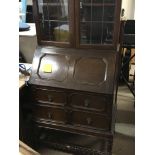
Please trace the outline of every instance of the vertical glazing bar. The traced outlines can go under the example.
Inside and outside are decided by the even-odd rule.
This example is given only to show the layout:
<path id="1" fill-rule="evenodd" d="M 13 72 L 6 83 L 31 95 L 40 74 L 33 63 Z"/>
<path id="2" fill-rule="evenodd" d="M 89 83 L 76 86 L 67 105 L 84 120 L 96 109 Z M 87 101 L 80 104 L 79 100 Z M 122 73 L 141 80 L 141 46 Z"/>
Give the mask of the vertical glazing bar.
<path id="1" fill-rule="evenodd" d="M 91 19 L 90 23 L 91 21 L 90 26 L 90 45 L 92 42 L 92 22 L 93 24 L 92 19 L 92 7 L 93 3 L 92 5 L 92 0 L 91 1 Z"/>
<path id="2" fill-rule="evenodd" d="M 41 20 L 43 29 L 45 29 L 45 19 L 43 9 L 44 5 L 43 0 L 39 1 L 41 0 L 38 1 L 38 6 L 40 10 L 39 12 L 42 12 L 42 19 Z M 40 5 L 39 6 L 39 4 L 40 4 Z M 41 5 L 43 6 L 40 6 Z M 41 9 L 41 7 L 42 7 L 42 8 Z M 40 21 L 40 18 L 39 19 Z"/>
<path id="3" fill-rule="evenodd" d="M 102 3 L 103 7 L 102 10 L 103 8 L 102 13 L 102 22 L 101 20 L 102 24 L 102 28 L 101 39 L 101 44 L 103 44 L 103 31 L 104 19 L 104 0 L 103 1 L 103 5 Z"/>
<path id="4" fill-rule="evenodd" d="M 48 16 L 47 14 L 48 18 L 48 30 L 49 30 L 48 34 L 49 36 L 48 37 L 51 41 L 51 32 L 50 34 L 51 30 L 51 24 L 49 16 L 49 0 L 47 3 L 47 10 Z"/>
<path id="5" fill-rule="evenodd" d="M 61 34 L 60 27 L 60 22 L 58 22 L 59 32 L 58 36 L 59 35 L 58 37 L 60 42 L 61 37 L 60 32 Z"/>
<path id="6" fill-rule="evenodd" d="M 56 1 L 57 9 L 57 18 L 58 22 L 57 20 L 58 24 L 57 22 L 59 30 L 58 33 L 58 37 L 55 36 L 56 39 L 57 37 L 59 42 L 60 40 L 60 19 L 58 11 L 60 11 L 61 10 L 61 15 L 62 13 L 62 9 L 61 2 L 60 0 L 58 1 Z M 61 9 L 60 8 L 61 5 Z M 58 4 L 59 3 L 61 4 Z"/>

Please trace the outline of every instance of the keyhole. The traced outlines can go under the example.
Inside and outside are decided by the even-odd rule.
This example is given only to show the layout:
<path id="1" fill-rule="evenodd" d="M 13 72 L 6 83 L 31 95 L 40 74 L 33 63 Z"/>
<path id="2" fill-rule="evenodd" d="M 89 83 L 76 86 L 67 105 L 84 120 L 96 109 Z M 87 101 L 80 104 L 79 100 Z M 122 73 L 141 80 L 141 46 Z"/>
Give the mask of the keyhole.
<path id="1" fill-rule="evenodd" d="M 88 107 L 90 102 L 89 101 L 87 98 L 84 103 L 85 107 Z"/>
<path id="2" fill-rule="evenodd" d="M 87 123 L 89 126 L 92 122 L 92 119 L 91 118 L 87 118 Z"/>
<path id="3" fill-rule="evenodd" d="M 49 94 L 48 99 L 48 101 L 51 102 L 53 101 L 52 95 L 51 97 Z"/>
<path id="4" fill-rule="evenodd" d="M 52 119 L 52 114 L 50 113 L 48 113 L 48 118 L 51 119 Z"/>

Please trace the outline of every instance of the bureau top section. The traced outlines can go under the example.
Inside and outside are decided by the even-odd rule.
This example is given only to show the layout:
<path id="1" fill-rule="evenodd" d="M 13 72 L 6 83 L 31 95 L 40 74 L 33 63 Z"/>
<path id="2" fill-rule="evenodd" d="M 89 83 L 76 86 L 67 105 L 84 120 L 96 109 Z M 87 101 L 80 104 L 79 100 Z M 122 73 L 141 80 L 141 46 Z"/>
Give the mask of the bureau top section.
<path id="1" fill-rule="evenodd" d="M 29 84 L 46 86 L 62 88 L 76 90 L 91 92 L 101 93 L 112 94 L 115 81 L 116 61 L 116 52 L 112 51 L 105 52 L 98 50 L 81 50 L 62 48 L 38 47 L 35 52 L 33 60 L 32 68 L 32 72 L 30 77 Z"/>
<path id="2" fill-rule="evenodd" d="M 121 0 L 33 0 L 33 5 L 34 19 L 36 24 L 37 36 L 39 45 L 50 46 L 64 47 L 77 48 L 112 49 L 116 49 L 118 43 L 119 35 L 120 24 L 120 20 Z"/>

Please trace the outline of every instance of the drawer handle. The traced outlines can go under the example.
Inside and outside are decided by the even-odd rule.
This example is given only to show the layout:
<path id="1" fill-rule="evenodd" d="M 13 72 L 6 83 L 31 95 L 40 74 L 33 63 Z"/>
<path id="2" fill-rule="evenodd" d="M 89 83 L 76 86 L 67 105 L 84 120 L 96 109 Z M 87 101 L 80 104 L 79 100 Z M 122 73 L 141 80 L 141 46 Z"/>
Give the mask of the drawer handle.
<path id="1" fill-rule="evenodd" d="M 86 120 L 88 125 L 90 125 L 92 123 L 92 119 L 91 118 L 87 118 Z"/>
<path id="2" fill-rule="evenodd" d="M 52 114 L 50 113 L 48 113 L 48 118 L 51 119 L 52 119 Z"/>
<path id="3" fill-rule="evenodd" d="M 90 105 L 90 102 L 87 98 L 84 102 L 84 106 L 87 107 Z"/>
<path id="4" fill-rule="evenodd" d="M 53 100 L 52 96 L 49 95 L 48 97 L 48 101 L 51 102 L 53 102 Z"/>

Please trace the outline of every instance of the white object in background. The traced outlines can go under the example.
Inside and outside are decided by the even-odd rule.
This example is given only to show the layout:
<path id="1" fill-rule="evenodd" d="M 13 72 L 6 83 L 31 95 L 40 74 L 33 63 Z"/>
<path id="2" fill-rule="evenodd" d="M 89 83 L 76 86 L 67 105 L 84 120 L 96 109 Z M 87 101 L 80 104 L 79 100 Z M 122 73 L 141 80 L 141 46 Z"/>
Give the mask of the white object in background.
<path id="1" fill-rule="evenodd" d="M 67 31 L 68 33 L 69 29 L 69 25 L 65 24 L 58 27 L 56 27 L 53 29 L 59 30 L 59 29 L 63 31 Z"/>
<path id="2" fill-rule="evenodd" d="M 23 31 L 19 32 L 19 36 L 30 36 L 31 37 L 36 36 L 36 30 L 35 23 L 27 23 L 30 27 L 29 31 Z"/>
<path id="3" fill-rule="evenodd" d="M 121 134 L 126 135 L 124 136 L 134 137 L 135 135 L 135 128 L 134 124 L 120 123 L 116 123 L 115 126 L 115 132 Z"/>
<path id="4" fill-rule="evenodd" d="M 125 10 L 124 17 L 126 17 L 126 20 L 133 19 L 135 19 L 135 0 L 122 0 L 122 8 L 126 9 Z"/>
<path id="5" fill-rule="evenodd" d="M 22 22 L 22 5 L 20 1 L 19 4 L 19 22 Z"/>
<path id="6" fill-rule="evenodd" d="M 25 15 L 26 14 L 22 13 L 22 8 L 23 10 L 22 6 L 22 2 L 19 2 L 19 22 L 22 22 L 25 17 Z"/>

